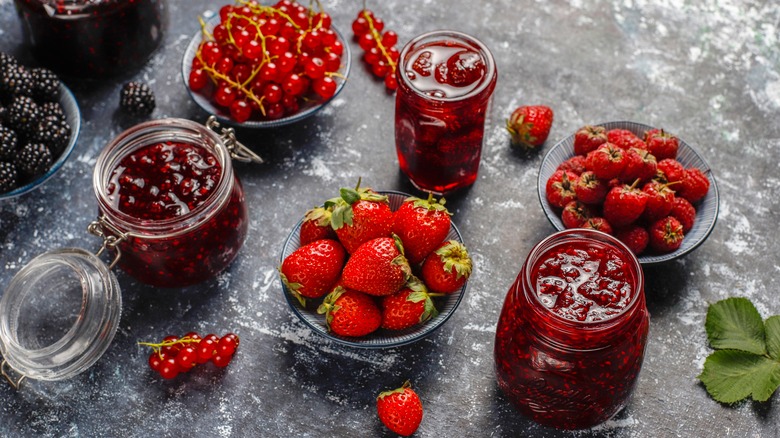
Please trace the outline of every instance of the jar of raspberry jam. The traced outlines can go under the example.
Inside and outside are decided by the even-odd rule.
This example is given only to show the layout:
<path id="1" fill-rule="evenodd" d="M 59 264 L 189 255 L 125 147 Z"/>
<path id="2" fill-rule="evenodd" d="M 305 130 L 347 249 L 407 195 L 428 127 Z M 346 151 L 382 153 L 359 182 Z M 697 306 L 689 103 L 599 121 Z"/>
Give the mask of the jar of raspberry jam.
<path id="1" fill-rule="evenodd" d="M 24 38 L 39 61 L 61 74 L 76 77 L 98 78 L 134 71 L 144 64 L 161 42 L 167 21 L 167 5 L 165 0 L 15 0 L 16 8 L 21 21 Z"/>
<path id="2" fill-rule="evenodd" d="M 555 234 L 538 243 L 529 254 L 516 280 L 508 291 L 497 327 L 494 354 L 498 385 L 520 412 L 541 424 L 564 429 L 579 429 L 591 427 L 609 419 L 628 403 L 643 361 L 649 321 L 643 289 L 644 279 L 640 264 L 631 251 L 617 239 L 598 231 L 583 229 L 570 229 Z"/>
<path id="3" fill-rule="evenodd" d="M 183 119 L 165 119 L 146 122 L 132 127 L 112 140 L 98 157 L 93 177 L 93 185 L 101 214 L 89 230 L 103 237 L 108 248 L 116 250 L 118 266 L 144 283 L 162 287 L 183 287 L 201 282 L 222 272 L 235 258 L 245 239 L 248 223 L 244 192 L 231 164 L 231 153 L 224 141 L 235 137 L 222 137 L 204 125 Z"/>

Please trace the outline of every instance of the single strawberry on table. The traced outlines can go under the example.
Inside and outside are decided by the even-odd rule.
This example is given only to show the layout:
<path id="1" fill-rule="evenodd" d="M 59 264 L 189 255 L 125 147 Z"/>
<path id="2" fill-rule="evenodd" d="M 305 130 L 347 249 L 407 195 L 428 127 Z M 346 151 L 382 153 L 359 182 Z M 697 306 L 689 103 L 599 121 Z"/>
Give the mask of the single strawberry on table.
<path id="1" fill-rule="evenodd" d="M 406 284 L 399 292 L 382 298 L 382 318 L 381 327 L 386 329 L 395 330 L 399 330 L 411 327 L 418 324 L 424 323 L 439 314 L 424 283 L 416 277 L 412 276 Z"/>
<path id="2" fill-rule="evenodd" d="M 460 289 L 468 279 L 472 271 L 472 261 L 465 246 L 461 243 L 454 240 L 450 240 L 443 243 L 432 253 L 426 258 L 422 266 L 421 275 L 426 286 L 431 290 L 435 292 L 448 294 L 453 293 Z"/>
<path id="3" fill-rule="evenodd" d="M 377 412 L 380 419 L 385 426 L 395 433 L 404 436 L 410 436 L 418 429 L 423 417 L 423 408 L 422 403 L 419 397 L 411 388 L 410 382 L 406 381 L 400 388 L 393 390 L 380 393 L 377 398 Z"/>
<path id="4" fill-rule="evenodd" d="M 397 236 L 376 238 L 362 244 L 351 256 L 344 266 L 341 277 L 341 284 L 345 287 L 376 296 L 390 295 L 401 289 L 411 275 L 411 269 L 403 251 L 403 246 Z"/>
<path id="5" fill-rule="evenodd" d="M 431 193 L 427 200 L 414 197 L 408 197 L 394 214 L 392 232 L 400 238 L 403 245 L 405 255 L 410 263 L 415 264 L 422 262 L 425 258 L 429 254 L 441 244 L 448 235 L 451 223 L 450 214 L 446 207 L 444 197 L 437 202 Z"/>
<path id="6" fill-rule="evenodd" d="M 344 248 L 337 240 L 323 239 L 304 245 L 285 258 L 279 269 L 281 280 L 305 308 L 305 298 L 318 298 L 329 292 L 339 278 L 345 265 L 346 254 Z"/>
<path id="7" fill-rule="evenodd" d="M 331 239 L 335 240 L 337 236 L 330 223 L 331 214 L 331 210 L 323 207 L 316 207 L 306 212 L 300 230 L 300 245 L 305 245 L 314 241 L 324 239 Z"/>
<path id="8" fill-rule="evenodd" d="M 544 144 L 549 134 L 553 121 L 554 115 L 552 109 L 546 106 L 540 105 L 532 106 L 521 106 L 514 110 L 510 117 L 506 122 L 506 128 L 511 135 L 513 145 L 520 145 L 531 149 L 536 148 Z"/>
<path id="9" fill-rule="evenodd" d="M 330 331 L 341 336 L 355 337 L 364 336 L 371 333 L 379 328 L 382 321 L 382 314 L 374 299 L 364 293 L 338 286 L 327 295 L 316 311 L 320 314 L 324 314 L 326 319 L 326 325 Z"/>
<path id="10" fill-rule="evenodd" d="M 380 237 L 390 237 L 393 220 L 393 214 L 390 209 L 387 196 L 381 195 L 368 188 L 360 188 L 360 179 L 355 189 L 347 188 L 340 189 L 340 197 L 329 200 L 325 203 L 325 208 L 332 208 L 332 212 L 330 222 L 339 240 L 350 254 L 357 250 L 360 245 L 366 241 Z"/>

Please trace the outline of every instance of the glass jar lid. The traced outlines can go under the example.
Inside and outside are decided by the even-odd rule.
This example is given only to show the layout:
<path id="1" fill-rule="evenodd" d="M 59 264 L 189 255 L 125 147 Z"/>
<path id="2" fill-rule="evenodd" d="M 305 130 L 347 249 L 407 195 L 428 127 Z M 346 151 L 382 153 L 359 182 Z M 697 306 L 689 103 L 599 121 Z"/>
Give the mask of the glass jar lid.
<path id="1" fill-rule="evenodd" d="M 48 252 L 34 258 L 15 275 L 0 300 L 0 353 L 4 360 L 2 373 L 13 384 L 18 384 L 24 377 L 40 380 L 59 380 L 69 378 L 84 371 L 91 366 L 101 357 L 113 339 L 119 322 L 121 310 L 121 292 L 115 276 L 98 256 L 79 248 L 65 248 Z M 22 377 L 14 383 L 6 372 L 5 364 Z"/>

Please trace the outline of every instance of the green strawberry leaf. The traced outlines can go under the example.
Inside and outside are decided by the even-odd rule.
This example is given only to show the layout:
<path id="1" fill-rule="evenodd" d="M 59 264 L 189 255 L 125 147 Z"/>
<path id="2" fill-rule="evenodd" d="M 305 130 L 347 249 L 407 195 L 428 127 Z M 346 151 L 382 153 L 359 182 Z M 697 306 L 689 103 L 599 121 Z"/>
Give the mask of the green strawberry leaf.
<path id="1" fill-rule="evenodd" d="M 766 339 L 768 353 L 774 360 L 780 360 L 780 315 L 776 315 L 769 318 L 765 321 Z"/>
<path id="2" fill-rule="evenodd" d="M 360 200 L 361 200 L 361 196 L 357 190 L 349 188 L 340 188 L 340 194 L 341 198 L 349 205 L 351 205 Z"/>
<path id="3" fill-rule="evenodd" d="M 424 311 L 419 320 L 421 323 L 429 320 L 436 317 L 439 313 L 435 307 L 433 301 L 430 297 L 427 297 L 425 303 Z"/>
<path id="4" fill-rule="evenodd" d="M 330 220 L 331 226 L 335 231 L 341 228 L 346 225 L 351 227 L 353 223 L 353 211 L 351 205 L 346 204 L 342 201 L 336 205 L 333 209 Z"/>
<path id="5" fill-rule="evenodd" d="M 697 377 L 702 381 L 710 395 L 716 400 L 723 403 L 733 403 L 750 396 L 757 401 L 767 401 L 780 384 L 780 363 L 764 356 L 736 350 L 719 350 L 710 355 L 705 362 L 703 372 Z"/>
<path id="6" fill-rule="evenodd" d="M 761 355 L 766 354 L 765 328 L 761 317 L 753 304 L 747 298 L 728 298 L 710 305 L 706 317 L 705 326 L 710 344 L 716 349 L 734 349 Z"/>

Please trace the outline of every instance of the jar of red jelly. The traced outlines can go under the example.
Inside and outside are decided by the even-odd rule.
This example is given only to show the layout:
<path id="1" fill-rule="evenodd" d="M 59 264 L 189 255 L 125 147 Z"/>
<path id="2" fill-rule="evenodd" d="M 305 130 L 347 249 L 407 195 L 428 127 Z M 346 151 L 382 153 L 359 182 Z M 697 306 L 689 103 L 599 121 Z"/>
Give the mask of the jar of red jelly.
<path id="1" fill-rule="evenodd" d="M 235 258 L 244 241 L 248 227 L 247 210 L 242 185 L 234 173 L 231 160 L 235 139 L 234 135 L 220 136 L 207 126 L 184 119 L 164 119 L 150 121 L 134 126 L 113 139 L 98 157 L 93 178 L 93 185 L 100 211 L 99 219 L 90 226 L 91 232 L 104 238 L 104 246 L 116 252 L 118 266 L 144 283 L 162 287 L 182 287 L 198 283 L 214 276 L 225 269 Z"/>
<path id="2" fill-rule="evenodd" d="M 426 33 L 411 40 L 401 51 L 397 69 L 398 86 L 395 117 L 395 141 L 400 168 L 417 188 L 426 191 L 442 194 L 472 185 L 476 180 L 484 137 L 484 129 L 490 101 L 497 79 L 497 70 L 492 54 L 484 44 L 475 38 L 459 32 L 444 30 Z"/>
<path id="3" fill-rule="evenodd" d="M 636 382 L 643 360 L 648 329 L 649 317 L 645 302 L 643 272 L 637 259 L 625 245 L 611 236 L 595 230 L 569 229 L 552 235 L 535 246 L 528 256 L 516 280 L 508 291 L 497 327 L 494 354 L 498 385 L 520 412 L 541 424 L 566 429 L 587 428 L 608 420 L 627 404 Z"/>
<path id="4" fill-rule="evenodd" d="M 142 66 L 161 42 L 167 21 L 167 6 L 165 0 L 14 0 L 22 24 L 23 34 L 27 43 L 39 61 L 61 74 L 77 77 L 99 78 L 120 73 L 132 72 Z"/>

